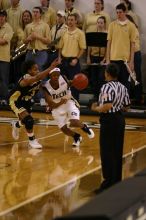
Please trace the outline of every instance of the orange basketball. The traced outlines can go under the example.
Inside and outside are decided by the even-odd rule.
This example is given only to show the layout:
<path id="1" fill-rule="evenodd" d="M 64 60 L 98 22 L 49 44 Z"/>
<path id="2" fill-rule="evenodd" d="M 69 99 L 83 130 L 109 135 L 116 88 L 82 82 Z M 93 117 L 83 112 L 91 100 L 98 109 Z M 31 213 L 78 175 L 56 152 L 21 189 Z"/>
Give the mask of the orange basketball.
<path id="1" fill-rule="evenodd" d="M 75 75 L 72 82 L 73 86 L 78 90 L 82 90 L 86 88 L 87 88 L 88 84 L 88 79 L 86 75 L 82 73 L 79 73 Z"/>

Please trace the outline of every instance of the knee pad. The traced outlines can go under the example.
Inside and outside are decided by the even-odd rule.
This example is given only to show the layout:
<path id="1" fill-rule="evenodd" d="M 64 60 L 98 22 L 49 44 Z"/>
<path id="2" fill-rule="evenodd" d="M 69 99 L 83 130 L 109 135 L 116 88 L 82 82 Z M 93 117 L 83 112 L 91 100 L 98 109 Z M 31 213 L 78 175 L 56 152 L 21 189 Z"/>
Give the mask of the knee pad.
<path id="1" fill-rule="evenodd" d="M 22 123 L 26 126 L 24 127 L 28 130 L 31 130 L 32 129 L 34 124 L 34 120 L 31 115 L 29 115 L 25 117 L 22 121 Z"/>

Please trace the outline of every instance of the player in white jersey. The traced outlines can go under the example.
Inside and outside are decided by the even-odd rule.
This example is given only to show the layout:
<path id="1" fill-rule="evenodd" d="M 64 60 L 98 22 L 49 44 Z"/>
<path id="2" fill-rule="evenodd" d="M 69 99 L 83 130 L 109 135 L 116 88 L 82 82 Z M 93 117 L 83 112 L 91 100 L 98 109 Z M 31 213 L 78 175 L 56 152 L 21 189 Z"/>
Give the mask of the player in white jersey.
<path id="1" fill-rule="evenodd" d="M 82 138 L 80 134 L 75 132 L 68 127 L 78 127 L 82 129 L 83 131 L 87 133 L 89 138 L 94 138 L 94 133 L 92 129 L 90 128 L 85 124 L 80 121 L 80 114 L 79 105 L 78 103 L 72 96 L 70 88 L 71 84 L 71 81 L 68 81 L 64 76 L 60 75 L 60 69 L 58 68 L 54 68 L 50 73 L 50 79 L 43 85 L 43 89 L 45 94 L 45 98 L 48 105 L 52 110 L 52 115 L 56 122 L 57 122 L 58 126 L 65 135 L 73 137 L 74 140 L 73 145 L 74 149 L 78 149 L 82 140 Z"/>

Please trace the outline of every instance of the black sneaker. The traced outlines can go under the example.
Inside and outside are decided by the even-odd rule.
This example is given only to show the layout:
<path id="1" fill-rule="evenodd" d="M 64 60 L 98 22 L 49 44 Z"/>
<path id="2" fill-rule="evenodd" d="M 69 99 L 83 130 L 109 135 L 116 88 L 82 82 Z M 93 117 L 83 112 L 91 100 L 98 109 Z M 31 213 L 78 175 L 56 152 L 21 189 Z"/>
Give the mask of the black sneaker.
<path id="1" fill-rule="evenodd" d="M 79 148 L 80 146 L 81 141 L 82 143 L 82 138 L 80 134 L 75 134 L 74 137 L 74 141 L 72 145 L 72 146 L 77 147 Z"/>
<path id="2" fill-rule="evenodd" d="M 91 139 L 94 138 L 95 135 L 93 130 L 90 128 L 85 124 L 84 123 L 84 128 L 83 126 L 82 130 L 87 133 L 89 138 Z"/>

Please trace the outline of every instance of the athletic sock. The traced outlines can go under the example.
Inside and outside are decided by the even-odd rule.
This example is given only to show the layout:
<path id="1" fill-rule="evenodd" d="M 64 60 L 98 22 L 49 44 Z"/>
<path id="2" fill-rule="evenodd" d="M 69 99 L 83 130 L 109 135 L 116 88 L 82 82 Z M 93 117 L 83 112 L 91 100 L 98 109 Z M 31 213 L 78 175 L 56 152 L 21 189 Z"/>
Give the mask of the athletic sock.
<path id="1" fill-rule="evenodd" d="M 74 135 L 74 140 L 77 141 L 78 141 L 78 140 L 80 136 L 80 134 L 76 133 Z"/>
<path id="2" fill-rule="evenodd" d="M 89 134 L 90 134 L 89 128 L 85 123 L 84 126 L 82 129 L 83 131 Z"/>
<path id="3" fill-rule="evenodd" d="M 35 137 L 34 133 L 27 133 L 28 136 L 30 141 L 34 140 L 35 138 Z"/>
<path id="4" fill-rule="evenodd" d="M 20 128 L 21 126 L 20 122 L 18 120 L 15 125 L 17 128 Z"/>

